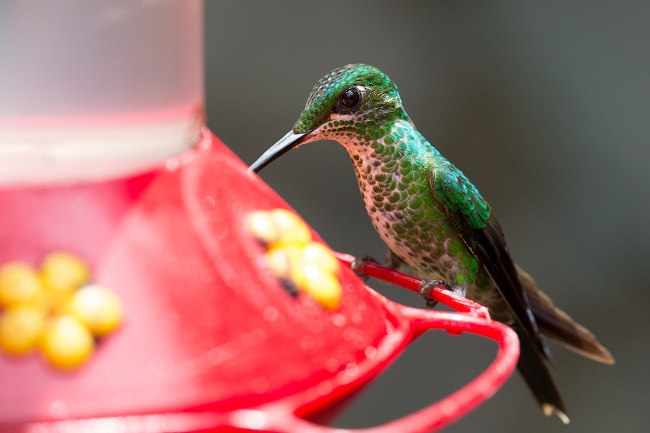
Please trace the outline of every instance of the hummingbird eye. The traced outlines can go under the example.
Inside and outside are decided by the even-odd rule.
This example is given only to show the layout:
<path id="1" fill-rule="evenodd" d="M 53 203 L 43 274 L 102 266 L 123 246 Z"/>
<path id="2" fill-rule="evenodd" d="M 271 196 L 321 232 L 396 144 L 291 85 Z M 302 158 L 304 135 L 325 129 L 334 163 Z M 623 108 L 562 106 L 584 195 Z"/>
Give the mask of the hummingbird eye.
<path id="1" fill-rule="evenodd" d="M 361 98 L 361 93 L 357 87 L 351 87 L 343 92 L 341 96 L 341 103 L 347 108 L 353 108 L 360 104 Z"/>

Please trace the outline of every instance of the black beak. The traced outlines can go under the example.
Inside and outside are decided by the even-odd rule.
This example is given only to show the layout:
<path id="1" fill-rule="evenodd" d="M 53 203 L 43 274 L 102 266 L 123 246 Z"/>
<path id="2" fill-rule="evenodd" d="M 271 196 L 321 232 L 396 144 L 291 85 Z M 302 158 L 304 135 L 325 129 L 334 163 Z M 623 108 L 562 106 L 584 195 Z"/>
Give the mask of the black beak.
<path id="1" fill-rule="evenodd" d="M 288 151 L 302 143 L 305 137 L 309 132 L 300 134 L 296 134 L 292 131 L 290 131 L 260 156 L 248 169 L 257 173 L 258 172 L 273 161 Z"/>

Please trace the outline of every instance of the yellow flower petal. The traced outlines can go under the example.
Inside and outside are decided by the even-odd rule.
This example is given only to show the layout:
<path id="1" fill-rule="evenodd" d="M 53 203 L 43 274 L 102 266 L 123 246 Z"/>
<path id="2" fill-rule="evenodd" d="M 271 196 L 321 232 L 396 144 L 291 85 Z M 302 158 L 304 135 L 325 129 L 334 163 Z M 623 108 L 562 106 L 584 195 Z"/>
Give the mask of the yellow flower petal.
<path id="1" fill-rule="evenodd" d="M 277 240 L 272 246 L 293 244 L 300 245 L 305 245 L 311 241 L 311 233 L 309 228 L 303 220 L 294 213 L 285 209 L 276 209 L 270 212 L 272 220 L 278 229 L 279 234 Z"/>
<path id="2" fill-rule="evenodd" d="M 338 260 L 327 246 L 319 242 L 311 242 L 303 248 L 302 252 L 307 262 L 315 264 L 334 273 L 338 273 L 340 269 L 340 265 Z"/>
<path id="3" fill-rule="evenodd" d="M 113 331 L 120 325 L 123 315 L 123 309 L 121 301 L 115 293 L 99 285 L 91 285 L 82 288 L 73 295 L 66 307 L 66 312 L 78 320 L 87 327 L 94 336 L 99 337 L 105 336 Z"/>
<path id="4" fill-rule="evenodd" d="M 20 262 L 9 262 L 0 267 L 0 306 L 7 308 L 28 304 L 35 302 L 42 291 L 42 285 L 35 270 L 30 265 Z"/>
<path id="5" fill-rule="evenodd" d="M 7 310 L 0 317 L 0 348 L 5 352 L 12 355 L 22 355 L 31 352 L 37 345 L 42 332 L 45 320 L 44 314 L 38 308 L 25 306 L 21 306 Z"/>
<path id="6" fill-rule="evenodd" d="M 60 251 L 49 254 L 44 260 L 41 266 L 41 278 L 46 289 L 63 293 L 69 293 L 81 287 L 89 278 L 90 274 L 90 270 L 86 263 L 75 255 L 65 252 Z"/>
<path id="7" fill-rule="evenodd" d="M 42 352 L 46 360 L 53 366 L 63 369 L 73 369 L 81 365 L 88 360 L 94 351 L 95 343 L 89 330 L 76 319 L 69 315 L 65 315 L 52 318 L 47 322 L 40 342 Z"/>

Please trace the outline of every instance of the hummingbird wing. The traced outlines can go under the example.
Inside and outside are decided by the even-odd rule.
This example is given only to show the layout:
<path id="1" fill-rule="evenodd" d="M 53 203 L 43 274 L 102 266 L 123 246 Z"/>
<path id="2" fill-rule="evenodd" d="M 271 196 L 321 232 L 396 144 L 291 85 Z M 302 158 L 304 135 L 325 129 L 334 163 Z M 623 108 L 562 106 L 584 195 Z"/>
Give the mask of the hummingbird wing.
<path id="1" fill-rule="evenodd" d="M 550 360 L 550 353 L 540 333 L 528 300 L 519 280 L 516 268 L 508 250 L 503 232 L 497 220 L 491 216 L 490 208 L 477 189 L 460 170 L 448 161 L 440 161 L 431 173 L 429 180 L 434 195 L 447 211 L 449 218 L 460 233 L 465 243 L 488 273 L 494 282 L 499 292 L 514 315 L 517 324 L 530 338 L 545 357 Z"/>

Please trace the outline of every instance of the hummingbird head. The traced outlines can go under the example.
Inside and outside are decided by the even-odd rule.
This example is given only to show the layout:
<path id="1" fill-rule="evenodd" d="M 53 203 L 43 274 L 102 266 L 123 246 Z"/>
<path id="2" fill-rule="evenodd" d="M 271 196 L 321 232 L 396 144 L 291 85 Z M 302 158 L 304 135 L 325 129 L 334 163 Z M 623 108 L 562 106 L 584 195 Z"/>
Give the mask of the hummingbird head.
<path id="1" fill-rule="evenodd" d="M 391 123 L 400 118 L 408 119 L 396 86 L 383 72 L 372 66 L 361 64 L 351 64 L 333 70 L 318 81 L 309 95 L 305 108 L 291 131 L 265 152 L 256 162 L 251 165 L 250 169 L 257 172 L 289 150 L 307 143 L 322 140 L 334 140 L 339 142 L 350 152 L 355 146 L 362 146 L 382 137 Z"/>
<path id="2" fill-rule="evenodd" d="M 320 139 L 348 136 L 346 134 L 359 132 L 354 127 L 354 123 L 385 122 L 403 113 L 402 103 L 396 86 L 385 74 L 375 67 L 361 64 L 352 64 L 335 69 L 320 79 L 311 91 L 305 108 L 293 128 L 294 134 L 311 133 L 311 142 Z"/>

